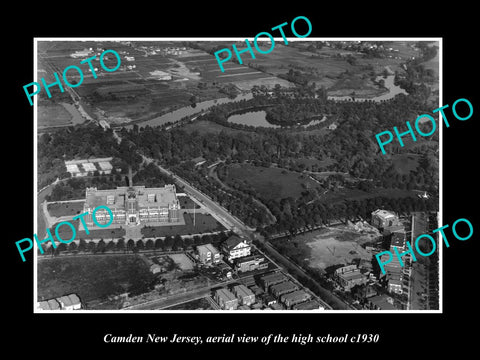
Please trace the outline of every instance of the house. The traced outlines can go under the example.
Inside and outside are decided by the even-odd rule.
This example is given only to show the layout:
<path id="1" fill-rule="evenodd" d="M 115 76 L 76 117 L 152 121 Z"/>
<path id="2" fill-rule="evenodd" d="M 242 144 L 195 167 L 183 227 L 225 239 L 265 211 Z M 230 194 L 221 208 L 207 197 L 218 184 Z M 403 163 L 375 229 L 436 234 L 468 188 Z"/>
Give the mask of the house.
<path id="1" fill-rule="evenodd" d="M 287 279 L 285 275 L 279 272 L 275 273 L 274 273 L 266 275 L 260 278 L 260 281 L 263 285 L 263 287 L 265 291 L 272 285 L 273 285 L 286 281 Z"/>
<path id="2" fill-rule="evenodd" d="M 191 160 L 194 164 L 195 168 L 196 167 L 203 165 L 206 161 L 207 160 L 202 157 L 197 157 Z"/>
<path id="3" fill-rule="evenodd" d="M 311 300 L 297 304 L 292 307 L 293 310 L 324 310 L 324 308 L 318 301 L 314 300 Z"/>
<path id="4" fill-rule="evenodd" d="M 236 296 L 226 289 L 222 288 L 215 291 L 214 299 L 221 308 L 225 310 L 236 310 L 238 305 L 238 300 Z"/>
<path id="5" fill-rule="evenodd" d="M 40 310 L 59 310 L 61 309 L 60 305 L 56 299 L 50 299 L 50 300 L 38 302 L 37 305 L 37 309 Z"/>
<path id="6" fill-rule="evenodd" d="M 249 271 L 265 269 L 268 268 L 268 263 L 266 262 L 264 257 L 259 255 L 251 255 L 234 260 L 234 264 L 235 268 L 238 272 L 245 272 Z"/>
<path id="7" fill-rule="evenodd" d="M 197 257 L 200 263 L 205 265 L 208 264 L 214 264 L 218 263 L 221 259 L 221 255 L 219 251 L 211 244 L 206 244 L 202 245 L 198 245 L 196 249 L 197 253 Z"/>
<path id="8" fill-rule="evenodd" d="M 350 291 L 352 287 L 358 285 L 362 285 L 367 283 L 367 277 L 360 272 L 356 265 L 350 265 L 335 270 L 334 278 L 341 287 L 346 291 Z"/>
<path id="9" fill-rule="evenodd" d="M 377 295 L 379 296 L 370 297 L 366 302 L 365 306 L 367 309 L 374 310 L 397 310 L 393 304 L 394 304 L 393 300 L 392 298 L 385 295 Z"/>
<path id="10" fill-rule="evenodd" d="M 287 307 L 290 307 L 297 304 L 308 300 L 311 299 L 311 295 L 303 290 L 298 290 L 290 293 L 284 294 L 280 297 L 281 302 Z"/>
<path id="11" fill-rule="evenodd" d="M 382 229 L 396 225 L 400 223 L 396 214 L 386 210 L 378 209 L 371 213 L 372 217 L 372 225 L 380 229 Z"/>
<path id="12" fill-rule="evenodd" d="M 405 232 L 395 232 L 392 234 L 391 243 L 391 247 L 390 252 L 394 253 L 394 249 L 392 247 L 397 247 L 398 252 L 404 252 L 405 250 L 406 235 Z"/>
<path id="13" fill-rule="evenodd" d="M 221 246 L 221 249 L 227 260 L 231 262 L 234 259 L 251 255 L 251 247 L 246 241 L 235 235 L 233 235 L 223 242 Z"/>
<path id="14" fill-rule="evenodd" d="M 270 292 L 277 298 L 284 294 L 292 292 L 296 290 L 298 290 L 298 286 L 289 280 L 275 285 L 270 286 Z"/>
<path id="15" fill-rule="evenodd" d="M 248 306 L 254 303 L 255 303 L 255 294 L 248 288 L 244 285 L 238 285 L 233 287 L 233 292 L 237 297 L 241 305 L 246 305 Z"/>
<path id="16" fill-rule="evenodd" d="M 60 305 L 62 310 L 76 310 L 81 309 L 81 302 L 79 298 L 76 294 L 71 294 L 56 298 L 56 299 Z"/>
<path id="17" fill-rule="evenodd" d="M 156 264 L 152 264 L 150 267 L 150 270 L 153 274 L 160 273 L 162 269 L 160 265 Z"/>

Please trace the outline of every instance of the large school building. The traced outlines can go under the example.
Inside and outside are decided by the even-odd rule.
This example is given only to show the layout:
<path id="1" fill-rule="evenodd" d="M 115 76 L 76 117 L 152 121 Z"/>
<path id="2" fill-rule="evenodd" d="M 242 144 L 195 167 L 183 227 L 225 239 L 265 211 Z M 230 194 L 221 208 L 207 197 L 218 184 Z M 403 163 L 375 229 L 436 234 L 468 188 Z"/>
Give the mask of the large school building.
<path id="1" fill-rule="evenodd" d="M 113 224 L 137 225 L 151 223 L 156 223 L 153 225 L 172 225 L 180 222 L 180 204 L 177 198 L 175 186 L 173 184 L 158 188 L 145 188 L 145 186 L 133 186 L 130 173 L 129 180 L 130 187 L 120 187 L 110 190 L 98 190 L 94 187 L 86 188 L 86 200 L 84 206 L 84 212 L 89 212 L 84 218 L 87 225 L 93 225 L 92 211 L 99 206 L 106 206 L 113 212 Z M 101 208 L 96 211 L 95 216 L 98 223 L 102 224 L 106 224 L 110 222 L 110 216 L 106 209 Z"/>

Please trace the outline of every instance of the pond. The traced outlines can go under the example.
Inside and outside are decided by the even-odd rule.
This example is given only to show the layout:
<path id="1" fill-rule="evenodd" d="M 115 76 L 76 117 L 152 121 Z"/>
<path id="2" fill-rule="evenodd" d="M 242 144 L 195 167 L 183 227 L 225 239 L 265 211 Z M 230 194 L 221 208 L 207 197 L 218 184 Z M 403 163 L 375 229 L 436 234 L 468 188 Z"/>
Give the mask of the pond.
<path id="1" fill-rule="evenodd" d="M 266 118 L 266 113 L 263 109 L 259 111 L 253 111 L 240 114 L 231 115 L 228 119 L 228 121 L 233 123 L 257 127 L 276 128 L 281 128 L 282 126 L 274 124 L 268 122 Z M 314 125 L 316 125 L 326 120 L 325 116 L 321 119 L 313 119 L 307 124 L 301 125 L 305 128 Z"/>

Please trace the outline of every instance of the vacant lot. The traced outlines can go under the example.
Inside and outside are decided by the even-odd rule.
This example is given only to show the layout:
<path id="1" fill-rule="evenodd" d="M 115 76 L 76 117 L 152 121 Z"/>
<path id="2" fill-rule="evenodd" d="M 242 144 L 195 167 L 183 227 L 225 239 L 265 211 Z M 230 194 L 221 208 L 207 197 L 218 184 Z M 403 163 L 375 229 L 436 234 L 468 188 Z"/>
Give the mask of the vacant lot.
<path id="1" fill-rule="evenodd" d="M 128 292 L 138 294 L 149 290 L 149 285 L 154 282 L 154 277 L 145 263 L 139 256 L 133 255 L 114 256 L 110 255 L 100 255 L 86 256 L 64 257 L 45 259 L 38 262 L 38 272 L 37 276 L 38 286 L 38 300 L 53 298 L 72 293 L 78 294 L 84 304 L 94 300 L 105 299 L 112 295 L 116 295 Z"/>
<path id="2" fill-rule="evenodd" d="M 359 245 L 377 239 L 380 235 L 376 229 L 369 228 L 364 231 L 358 232 L 346 226 L 341 226 L 324 229 L 295 237 L 294 241 L 298 243 L 304 243 L 311 249 L 308 261 L 310 266 L 317 268 L 324 269 L 329 266 L 337 264 L 349 264 L 353 259 L 358 258 L 369 260 L 372 258 L 372 253 L 364 249 Z"/>
<path id="3" fill-rule="evenodd" d="M 174 262 L 181 270 L 186 271 L 193 270 L 194 265 L 190 258 L 188 258 L 185 254 L 181 253 L 179 254 L 169 254 L 168 257 L 174 261 Z"/>
<path id="4" fill-rule="evenodd" d="M 226 182 L 229 186 L 234 187 L 236 182 L 245 184 L 254 189 L 262 198 L 269 199 L 276 199 L 289 197 L 298 198 L 305 189 L 318 187 L 317 183 L 305 175 L 283 169 L 275 168 L 259 167 L 248 164 L 233 164 L 228 167 L 228 174 Z"/>
<path id="5" fill-rule="evenodd" d="M 50 203 L 47 205 L 47 209 L 50 215 L 55 217 L 68 216 L 79 214 L 83 209 L 84 202 L 74 202 L 54 203 Z"/>
<path id="6" fill-rule="evenodd" d="M 205 298 L 202 298 L 194 300 L 188 302 L 172 306 L 173 307 L 165 308 L 165 310 L 212 310 L 214 310 L 213 309 L 210 302 Z"/>

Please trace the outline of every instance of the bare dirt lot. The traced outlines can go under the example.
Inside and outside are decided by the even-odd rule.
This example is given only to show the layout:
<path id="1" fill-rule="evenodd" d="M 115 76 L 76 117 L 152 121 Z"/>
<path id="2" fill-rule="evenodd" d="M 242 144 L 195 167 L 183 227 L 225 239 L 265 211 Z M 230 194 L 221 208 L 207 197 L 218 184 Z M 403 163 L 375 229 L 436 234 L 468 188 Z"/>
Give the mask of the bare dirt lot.
<path id="1" fill-rule="evenodd" d="M 378 231 L 369 227 L 364 230 L 358 232 L 346 226 L 340 226 L 321 230 L 297 237 L 296 240 L 300 241 L 304 241 L 311 250 L 309 261 L 310 266 L 323 269 L 329 266 L 337 264 L 349 264 L 353 259 L 358 258 L 369 260 L 372 258 L 372 252 L 364 249 L 361 244 L 374 241 L 379 235 Z"/>

